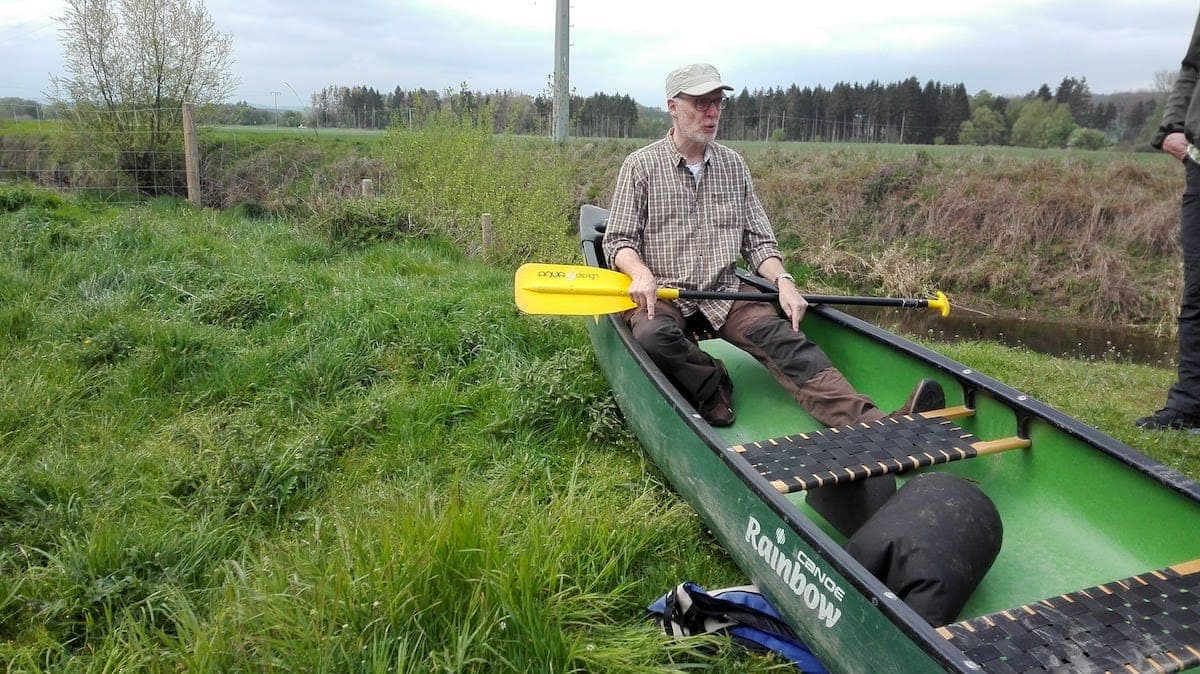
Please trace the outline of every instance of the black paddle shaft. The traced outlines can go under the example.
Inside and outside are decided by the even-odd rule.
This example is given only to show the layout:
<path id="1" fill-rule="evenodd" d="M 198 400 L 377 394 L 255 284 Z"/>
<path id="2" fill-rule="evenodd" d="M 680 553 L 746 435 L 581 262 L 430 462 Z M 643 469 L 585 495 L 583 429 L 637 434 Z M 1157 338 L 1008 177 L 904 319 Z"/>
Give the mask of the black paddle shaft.
<path id="1" fill-rule="evenodd" d="M 834 304 L 847 305 L 890 306 L 908 308 L 921 308 L 928 307 L 929 299 L 851 296 L 804 295 L 804 299 L 810 304 Z M 679 298 L 694 299 L 721 299 L 755 301 L 774 301 L 778 299 L 778 293 L 752 293 L 684 290 L 680 289 Z"/>

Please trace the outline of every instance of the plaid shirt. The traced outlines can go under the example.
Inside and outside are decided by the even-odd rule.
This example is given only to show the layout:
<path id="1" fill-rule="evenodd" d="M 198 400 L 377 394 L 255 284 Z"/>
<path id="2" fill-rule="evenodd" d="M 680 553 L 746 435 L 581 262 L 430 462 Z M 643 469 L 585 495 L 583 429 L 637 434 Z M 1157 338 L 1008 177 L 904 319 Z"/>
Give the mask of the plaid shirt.
<path id="1" fill-rule="evenodd" d="M 710 142 L 705 157 L 705 166 L 699 185 L 669 136 L 636 151 L 625 159 L 618 177 L 603 242 L 604 250 L 610 268 L 617 252 L 626 247 L 634 249 L 654 275 L 659 286 L 693 290 L 738 291 L 739 285 L 735 270 L 739 252 L 753 271 L 768 257 L 781 257 L 771 225 L 754 191 L 748 168 L 740 154 L 722 145 Z M 729 300 L 679 300 L 678 305 L 686 316 L 700 310 L 715 328 L 721 328 L 733 302 Z"/>

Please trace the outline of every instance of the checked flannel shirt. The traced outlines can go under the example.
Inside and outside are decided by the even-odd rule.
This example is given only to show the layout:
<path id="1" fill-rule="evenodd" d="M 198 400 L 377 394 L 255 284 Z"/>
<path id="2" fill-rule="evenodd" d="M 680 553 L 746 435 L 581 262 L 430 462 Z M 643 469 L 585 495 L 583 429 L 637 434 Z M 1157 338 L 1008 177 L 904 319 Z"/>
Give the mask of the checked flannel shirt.
<path id="1" fill-rule="evenodd" d="M 603 243 L 608 266 L 615 268 L 613 261 L 619 249 L 629 247 L 636 251 L 654 275 L 659 286 L 708 291 L 736 291 L 740 287 L 735 270 L 739 252 L 753 271 L 768 257 L 781 257 L 771 225 L 754 191 L 749 171 L 741 155 L 718 143 L 709 143 L 703 174 L 698 184 L 669 135 L 630 154 L 619 172 Z M 733 302 L 729 300 L 678 300 L 678 305 L 685 316 L 700 310 L 714 328 L 721 328 Z"/>

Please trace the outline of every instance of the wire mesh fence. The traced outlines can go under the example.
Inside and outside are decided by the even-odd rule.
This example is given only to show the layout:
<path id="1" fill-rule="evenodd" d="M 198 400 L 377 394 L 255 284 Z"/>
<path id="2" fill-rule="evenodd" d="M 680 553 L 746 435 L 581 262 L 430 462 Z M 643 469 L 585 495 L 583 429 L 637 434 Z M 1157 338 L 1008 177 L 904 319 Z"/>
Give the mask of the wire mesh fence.
<path id="1" fill-rule="evenodd" d="M 113 203 L 132 203 L 163 195 L 188 197 L 205 206 L 228 207 L 251 201 L 275 211 L 312 210 L 314 200 L 362 193 L 364 179 L 370 179 L 375 190 L 386 185 L 386 176 L 363 143 L 352 143 L 349 150 L 330 140 L 331 130 L 203 126 L 203 118 L 196 120 L 201 124 L 196 165 L 198 193 L 189 195 L 184 137 L 187 131 L 178 108 L 96 113 L 96 119 L 56 118 L 49 115 L 0 116 L 0 183 L 24 183 L 66 191 L 83 192 Z M 341 157 L 330 161 L 330 147 Z"/>

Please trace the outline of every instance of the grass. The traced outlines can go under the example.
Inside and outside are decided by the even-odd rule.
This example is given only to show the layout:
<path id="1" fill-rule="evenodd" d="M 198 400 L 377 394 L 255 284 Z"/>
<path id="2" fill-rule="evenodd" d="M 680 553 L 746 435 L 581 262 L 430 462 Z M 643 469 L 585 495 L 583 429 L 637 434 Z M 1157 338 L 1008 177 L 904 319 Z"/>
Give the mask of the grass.
<path id="1" fill-rule="evenodd" d="M 572 671 L 647 671 L 703 662 L 718 671 L 765 671 L 779 663 L 667 641 L 641 618 L 645 604 L 685 577 L 709 584 L 740 582 L 739 574 L 704 534 L 695 516 L 661 484 L 624 428 L 589 355 L 580 323 L 520 317 L 511 303 L 511 271 L 465 258 L 442 240 L 421 238 L 348 247 L 287 221 L 196 211 L 166 199 L 128 210 L 26 191 L 8 194 L 0 226 L 0 542 L 0 663 L 16 671 Z"/>
<path id="2" fill-rule="evenodd" d="M 0 663 L 16 671 L 670 671 L 698 665 L 717 672 L 772 671 L 780 662 L 698 642 L 670 642 L 641 618 L 645 605 L 679 581 L 720 587 L 745 581 L 690 511 L 668 488 L 625 428 L 591 355 L 581 321 L 519 315 L 511 304 L 511 268 L 464 255 L 443 239 L 413 235 L 367 245 L 340 241 L 294 221 L 196 210 L 163 198 L 129 210 L 35 191 L 6 189 L 0 195 L 0 499 Z M 1193 477 L 1200 475 L 1200 439 L 1178 434 L 1134 432 L 1130 421 L 1160 401 L 1173 373 L 1148 367 L 1058 360 L 996 346 L 969 344 L 937 348 L 1095 425 Z"/>

